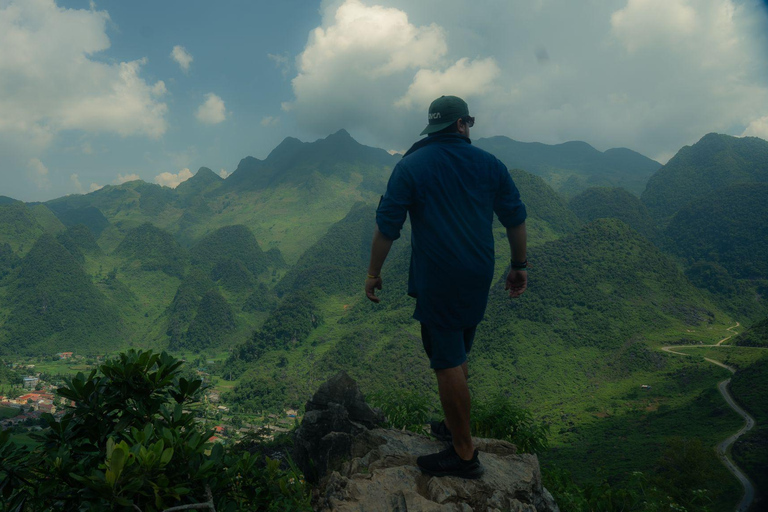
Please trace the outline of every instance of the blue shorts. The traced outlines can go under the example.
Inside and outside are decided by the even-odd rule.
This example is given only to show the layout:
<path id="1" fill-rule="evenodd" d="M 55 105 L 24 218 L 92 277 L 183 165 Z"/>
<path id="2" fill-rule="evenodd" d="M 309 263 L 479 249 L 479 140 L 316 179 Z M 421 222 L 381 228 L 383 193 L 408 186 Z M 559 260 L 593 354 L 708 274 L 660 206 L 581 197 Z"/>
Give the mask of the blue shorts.
<path id="1" fill-rule="evenodd" d="M 467 359 L 467 355 L 471 350 L 477 326 L 461 330 L 446 330 L 434 327 L 429 327 L 422 323 L 421 326 L 421 335 L 424 349 L 430 360 L 430 367 L 433 369 L 446 369 L 461 366 Z"/>

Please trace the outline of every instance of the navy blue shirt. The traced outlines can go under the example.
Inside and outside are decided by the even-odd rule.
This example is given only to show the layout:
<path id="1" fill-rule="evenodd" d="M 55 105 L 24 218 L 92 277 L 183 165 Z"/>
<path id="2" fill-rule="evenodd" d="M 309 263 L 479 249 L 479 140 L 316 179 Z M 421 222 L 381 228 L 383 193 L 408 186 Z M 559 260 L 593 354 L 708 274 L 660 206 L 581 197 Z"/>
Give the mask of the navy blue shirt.
<path id="1" fill-rule="evenodd" d="M 476 326 L 483 318 L 494 271 L 495 254 L 492 228 L 494 211 L 505 228 L 515 226 L 525 222 L 526 210 L 518 191 L 505 166 L 493 155 L 473 146 L 468 138 L 458 134 L 441 134 L 424 138 L 412 147 L 394 169 L 376 213 L 376 221 L 381 234 L 392 241 L 398 239 L 407 214 L 410 214 L 412 229 L 412 249 L 408 293 L 418 300 L 413 318 L 429 326 L 455 330 Z"/>

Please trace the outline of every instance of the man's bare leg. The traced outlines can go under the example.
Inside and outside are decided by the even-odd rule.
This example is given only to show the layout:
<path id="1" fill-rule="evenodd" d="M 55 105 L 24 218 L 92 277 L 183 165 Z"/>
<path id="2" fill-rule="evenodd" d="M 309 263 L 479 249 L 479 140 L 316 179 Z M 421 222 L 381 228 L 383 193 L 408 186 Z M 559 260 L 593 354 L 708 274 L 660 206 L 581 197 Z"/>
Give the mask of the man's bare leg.
<path id="1" fill-rule="evenodd" d="M 446 420 L 446 425 L 451 432 L 455 451 L 464 460 L 473 459 L 474 449 L 470 433 L 470 420 L 471 400 L 467 383 L 467 368 L 465 362 L 462 366 L 446 369 L 435 370 L 438 382 L 439 393 Z"/>

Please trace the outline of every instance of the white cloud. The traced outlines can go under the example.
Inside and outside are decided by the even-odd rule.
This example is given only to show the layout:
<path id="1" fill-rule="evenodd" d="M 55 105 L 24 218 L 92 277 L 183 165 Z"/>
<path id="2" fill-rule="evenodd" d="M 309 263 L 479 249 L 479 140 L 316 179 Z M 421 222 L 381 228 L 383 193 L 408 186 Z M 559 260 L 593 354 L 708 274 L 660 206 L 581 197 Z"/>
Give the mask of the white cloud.
<path id="1" fill-rule="evenodd" d="M 191 64 L 194 59 L 187 51 L 182 45 L 177 45 L 173 47 L 170 56 L 180 67 L 185 73 L 188 73 Z"/>
<path id="2" fill-rule="evenodd" d="M 227 115 L 224 102 L 220 97 L 213 93 L 208 93 L 206 96 L 206 101 L 199 106 L 195 114 L 196 118 L 201 122 L 205 124 L 217 124 L 223 122 L 226 118 Z"/>
<path id="3" fill-rule="evenodd" d="M 48 177 L 49 171 L 47 167 L 37 158 L 31 158 L 28 162 L 27 167 L 29 172 L 28 176 L 35 184 L 40 189 L 46 189 L 50 188 L 50 182 Z"/>
<path id="4" fill-rule="evenodd" d="M 70 180 L 78 193 L 84 193 L 84 188 L 80 182 L 79 179 L 79 175 L 76 173 L 74 173 L 70 175 Z"/>
<path id="5" fill-rule="evenodd" d="M 102 189 L 100 188 L 103 188 L 103 185 L 100 185 L 96 183 L 91 183 L 89 188 L 91 193 L 92 192 Z"/>
<path id="6" fill-rule="evenodd" d="M 756 119 L 749 123 L 747 127 L 741 135 L 744 136 L 752 136 L 759 137 L 765 140 L 768 140 L 768 115 L 760 118 Z"/>
<path id="7" fill-rule="evenodd" d="M 158 137 L 165 133 L 167 106 L 155 100 L 152 91 L 159 86 L 148 84 L 140 75 L 141 67 L 146 63 L 145 59 L 115 63 L 93 60 L 92 55 L 109 48 L 110 42 L 105 32 L 109 16 L 102 11 L 59 8 L 53 0 L 12 0 L 0 3 L 0 127 L 0 133 L 16 141 L 17 150 L 34 151 L 48 146 L 59 131 L 77 130 Z"/>
<path id="8" fill-rule="evenodd" d="M 167 89 L 164 82 L 162 80 L 155 83 L 151 90 L 152 94 L 157 97 L 163 96 L 167 93 Z"/>
<path id="9" fill-rule="evenodd" d="M 326 0 L 322 5 L 322 24 L 311 32 L 303 52 L 297 57 L 292 100 L 282 105 L 283 111 L 294 117 L 300 127 L 322 137 L 342 127 L 353 130 L 362 142 L 387 147 L 408 147 L 426 123 L 426 111 L 431 100 L 445 93 L 464 96 L 477 120 L 472 136 L 506 135 L 518 140 L 554 143 L 582 139 L 601 149 L 624 146 L 652 156 L 667 155 L 711 132 L 764 134 L 762 114 L 755 106 L 768 104 L 768 32 L 768 9 L 760 2 L 737 2 L 733 0 L 608 0 L 601 2 L 536 1 L 458 0 L 378 0 L 384 7 L 372 5 L 376 0 Z"/>
<path id="10" fill-rule="evenodd" d="M 306 47 L 297 59 L 297 75 L 291 80 L 295 99 L 282 105 L 283 111 L 294 113 L 300 125 L 321 134 L 327 134 L 340 128 L 359 129 L 376 135 L 380 144 L 400 146 L 404 143 L 390 144 L 387 139 L 394 130 L 402 129 L 405 118 L 413 112 L 396 112 L 395 102 L 406 94 L 416 74 L 422 70 L 438 74 L 447 72 L 460 58 L 449 59 L 445 29 L 434 23 L 419 25 L 411 22 L 407 13 L 401 9 L 376 5 L 365 5 L 359 0 L 346 1 L 324 4 L 323 23 L 310 33 Z M 414 105 L 415 96 L 423 91 L 424 87 L 418 86 L 407 100 L 403 99 L 400 104 L 420 109 L 423 105 Z M 408 118 L 413 123 L 427 116 L 420 112 Z"/>
<path id="11" fill-rule="evenodd" d="M 127 182 L 139 180 L 141 179 L 138 174 L 133 173 L 135 174 L 128 174 L 126 175 L 118 174 L 116 179 L 114 181 L 115 184 L 122 184 Z"/>
<path id="12" fill-rule="evenodd" d="M 172 188 L 176 188 L 179 184 L 187 180 L 193 176 L 191 172 L 188 168 L 184 168 L 175 174 L 168 172 L 164 172 L 160 174 L 155 177 L 155 182 L 160 185 Z"/>
<path id="13" fill-rule="evenodd" d="M 671 44 L 679 44 L 687 39 L 692 33 L 700 22 L 696 10 L 685 0 L 629 0 L 625 8 L 615 11 L 611 16 L 611 23 L 613 32 L 626 46 L 629 51 L 634 51 L 641 47 L 650 45 L 665 46 Z"/>
<path id="14" fill-rule="evenodd" d="M 218 174 L 221 178 L 226 179 L 230 174 L 226 169 L 222 168 L 221 168 Z"/>
<path id="15" fill-rule="evenodd" d="M 427 69 L 422 69 L 417 72 L 413 82 L 409 87 L 405 95 L 396 101 L 394 105 L 408 108 L 427 105 L 436 98 L 444 94 L 455 95 L 468 100 L 477 95 L 486 93 L 501 72 L 493 57 L 470 62 L 468 58 L 462 58 L 449 68 L 444 71 L 435 71 Z M 466 80 L 471 76 L 473 80 Z"/>
<path id="16" fill-rule="evenodd" d="M 280 69 L 283 75 L 283 76 L 287 76 L 291 69 L 292 68 L 291 61 L 287 52 L 282 54 L 274 54 L 268 53 L 267 55 L 268 59 L 274 62 L 276 67 Z"/>
<path id="17" fill-rule="evenodd" d="M 262 118 L 261 123 L 262 126 L 275 126 L 279 124 L 280 120 L 280 117 L 266 116 Z"/>

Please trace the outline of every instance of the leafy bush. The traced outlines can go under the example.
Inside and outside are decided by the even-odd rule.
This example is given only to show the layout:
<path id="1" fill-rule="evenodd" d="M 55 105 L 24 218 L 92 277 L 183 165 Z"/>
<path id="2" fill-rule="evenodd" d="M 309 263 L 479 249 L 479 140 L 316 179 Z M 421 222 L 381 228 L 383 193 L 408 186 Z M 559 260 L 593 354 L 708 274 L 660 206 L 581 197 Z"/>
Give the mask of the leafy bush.
<path id="1" fill-rule="evenodd" d="M 385 416 L 389 428 L 407 430 L 421 434 L 427 435 L 425 427 L 433 412 L 433 406 L 431 401 L 421 393 L 405 391 L 391 391 L 372 392 L 368 400 L 373 406 L 381 409 Z"/>
<path id="2" fill-rule="evenodd" d="M 228 451 L 221 445 L 208 442 L 213 432 L 197 423 L 195 413 L 201 393 L 201 379 L 187 380 L 179 375 L 182 362 L 164 353 L 130 351 L 102 365 L 87 376 L 81 373 L 67 381 L 57 394 L 73 402 L 59 421 L 50 414 L 43 416 L 49 427 L 40 437 L 41 445 L 31 451 L 10 442 L 8 433 L 0 433 L 0 510 L 29 511 L 55 510 L 68 511 L 124 510 L 161 511 L 173 506 L 213 502 L 218 511 L 278 511 L 309 510 L 309 498 L 300 473 L 292 465 L 288 471 L 281 470 L 278 462 Z"/>
<path id="3" fill-rule="evenodd" d="M 548 448 L 549 424 L 537 424 L 529 411 L 513 404 L 511 400 L 503 394 L 499 393 L 486 400 L 480 400 L 473 403 L 471 421 L 473 434 L 480 437 L 486 437 L 506 440 L 515 444 L 521 452 L 530 453 L 540 453 Z"/>

